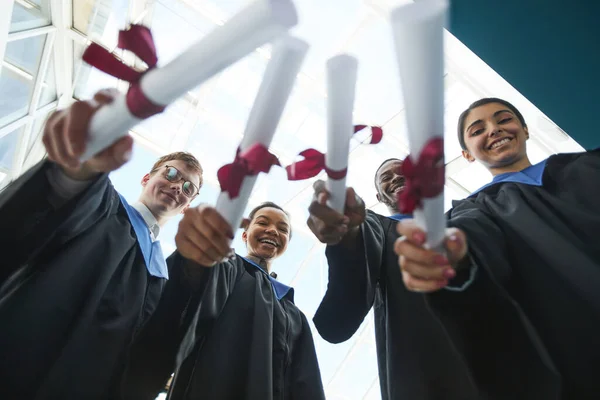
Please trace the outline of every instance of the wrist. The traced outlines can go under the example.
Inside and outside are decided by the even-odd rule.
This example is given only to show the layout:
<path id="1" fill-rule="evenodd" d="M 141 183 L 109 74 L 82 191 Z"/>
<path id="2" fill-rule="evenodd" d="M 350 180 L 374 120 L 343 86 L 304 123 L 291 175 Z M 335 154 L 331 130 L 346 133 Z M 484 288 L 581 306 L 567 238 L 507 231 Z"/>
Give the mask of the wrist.
<path id="1" fill-rule="evenodd" d="M 472 265 L 472 261 L 470 255 L 467 253 L 462 259 L 455 264 L 454 268 L 457 272 L 460 271 L 465 270 L 471 267 Z"/>
<path id="2" fill-rule="evenodd" d="M 67 168 L 61 165 L 59 166 L 63 173 L 68 177 L 74 180 L 79 181 L 87 181 L 91 180 L 101 174 L 101 172 L 93 170 L 87 163 L 82 163 L 79 168 L 73 169 Z"/>
<path id="3" fill-rule="evenodd" d="M 349 228 L 348 232 L 343 236 L 339 244 L 342 245 L 346 247 L 350 247 L 354 246 L 358 237 L 360 233 L 360 225 L 359 225 Z"/>

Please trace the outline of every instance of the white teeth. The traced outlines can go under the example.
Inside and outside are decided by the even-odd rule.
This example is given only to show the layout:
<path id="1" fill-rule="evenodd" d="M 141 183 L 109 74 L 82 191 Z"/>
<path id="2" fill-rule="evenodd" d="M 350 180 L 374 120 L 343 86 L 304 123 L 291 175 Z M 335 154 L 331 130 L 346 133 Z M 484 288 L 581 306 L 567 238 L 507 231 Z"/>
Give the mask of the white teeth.
<path id="1" fill-rule="evenodd" d="M 509 138 L 505 138 L 493 144 L 493 145 L 489 148 L 494 149 L 510 141 L 510 139 Z"/>
<path id="2" fill-rule="evenodd" d="M 264 243 L 269 244 L 275 247 L 277 247 L 277 244 L 273 241 L 266 239 L 260 240 L 261 243 Z"/>

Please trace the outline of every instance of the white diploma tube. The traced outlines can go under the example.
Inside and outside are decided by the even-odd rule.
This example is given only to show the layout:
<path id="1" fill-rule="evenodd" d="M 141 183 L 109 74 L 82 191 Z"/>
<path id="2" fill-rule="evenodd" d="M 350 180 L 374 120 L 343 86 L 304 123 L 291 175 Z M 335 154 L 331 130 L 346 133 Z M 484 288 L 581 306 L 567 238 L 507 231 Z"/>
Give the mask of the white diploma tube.
<path id="1" fill-rule="evenodd" d="M 144 74 L 140 82 L 141 90 L 150 101 L 158 105 L 166 106 L 262 45 L 280 36 L 297 23 L 297 13 L 291 0 L 257 0 L 198 41 L 176 58 L 163 67 L 153 69 Z M 125 95 L 119 95 L 114 102 L 99 109 L 91 120 L 87 148 L 80 160 L 85 161 L 127 134 L 129 130 L 142 120 L 130 114 L 125 102 Z"/>
<path id="2" fill-rule="evenodd" d="M 302 40 L 287 36 L 275 44 L 261 84 L 247 122 L 243 138 L 239 147 L 241 153 L 257 143 L 269 148 L 286 104 L 294 86 L 296 78 L 308 49 L 308 44 Z M 244 178 L 238 197 L 231 199 L 228 192 L 221 192 L 218 198 L 216 208 L 229 223 L 235 231 L 241 223 L 246 206 L 257 178 L 257 176 L 248 176 Z"/>
<path id="3" fill-rule="evenodd" d="M 326 64 L 327 72 L 327 151 L 325 157 L 325 164 L 327 169 L 335 171 L 347 171 L 350 141 L 354 131 L 353 118 L 358 62 L 356 58 L 345 54 L 342 54 L 329 59 Z M 343 214 L 346 194 L 346 174 L 341 179 L 327 178 L 326 187 L 330 195 L 328 202 L 329 207 Z"/>
<path id="4" fill-rule="evenodd" d="M 444 0 L 424 0 L 397 8 L 391 12 L 391 20 L 393 35 L 405 104 L 408 130 L 410 155 L 412 161 L 416 162 L 424 146 L 430 139 L 444 136 L 444 62 L 443 33 L 448 3 Z M 415 209 L 414 216 L 417 224 L 427 232 L 427 244 L 429 248 L 440 249 L 444 238 L 446 223 L 444 212 L 444 197 L 443 192 L 437 197 L 423 199 L 423 207 Z"/>

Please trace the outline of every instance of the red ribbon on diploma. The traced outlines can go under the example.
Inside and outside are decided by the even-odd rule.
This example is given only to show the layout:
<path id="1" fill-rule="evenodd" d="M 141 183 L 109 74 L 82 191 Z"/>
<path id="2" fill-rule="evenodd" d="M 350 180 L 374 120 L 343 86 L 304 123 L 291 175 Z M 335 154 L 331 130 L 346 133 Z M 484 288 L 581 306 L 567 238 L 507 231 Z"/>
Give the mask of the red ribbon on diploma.
<path id="1" fill-rule="evenodd" d="M 156 66 L 158 60 L 154 43 L 151 32 L 148 28 L 140 25 L 133 25 L 127 30 L 119 31 L 118 48 L 129 50 L 149 66 L 145 71 L 139 71 L 125 64 L 117 57 L 106 49 L 96 43 L 91 43 L 84 53 L 82 59 L 92 66 L 118 79 L 127 81 L 131 84 L 126 96 L 126 104 L 131 114 L 140 119 L 144 119 L 163 111 L 165 106 L 155 104 L 147 98 L 140 88 L 139 81 L 144 74 Z"/>
<path id="2" fill-rule="evenodd" d="M 324 169 L 329 178 L 339 180 L 345 177 L 347 173 L 347 168 L 339 171 L 329 169 L 325 164 L 325 154 L 315 149 L 311 148 L 303 151 L 300 154 L 304 159 L 287 166 L 286 169 L 288 176 L 288 180 L 294 181 L 308 179 L 317 175 Z M 376 144 L 380 142 L 383 135 L 382 127 L 371 126 L 372 135 L 369 144 Z M 354 134 L 368 127 L 365 125 L 356 125 L 354 128 Z"/>
<path id="3" fill-rule="evenodd" d="M 422 207 L 422 200 L 425 198 L 432 198 L 437 196 L 443 192 L 445 180 L 444 149 L 442 138 L 437 137 L 428 141 L 422 150 L 420 156 L 415 164 L 410 157 L 406 157 L 401 166 L 401 173 L 405 179 L 405 186 L 398 199 L 399 211 L 404 214 L 411 214 L 417 208 Z"/>
<path id="4" fill-rule="evenodd" d="M 258 175 L 259 172 L 268 172 L 273 165 L 280 165 L 279 161 L 276 156 L 269 152 L 264 145 L 258 143 L 253 145 L 244 152 L 237 151 L 236 156 L 233 163 L 225 165 L 218 170 L 217 175 L 221 187 L 221 191 L 229 193 L 230 200 L 238 197 L 241 186 L 243 181 L 246 176 L 251 176 Z"/>

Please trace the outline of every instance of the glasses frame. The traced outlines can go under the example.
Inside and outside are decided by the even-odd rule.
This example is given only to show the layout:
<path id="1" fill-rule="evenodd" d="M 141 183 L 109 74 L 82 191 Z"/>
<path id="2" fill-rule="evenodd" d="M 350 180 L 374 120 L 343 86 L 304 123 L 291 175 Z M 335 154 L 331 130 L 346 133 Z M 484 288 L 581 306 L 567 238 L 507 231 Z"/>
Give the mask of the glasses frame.
<path id="1" fill-rule="evenodd" d="M 188 198 L 192 198 L 196 197 L 199 193 L 199 187 L 192 182 L 188 180 L 186 180 L 183 174 L 175 167 L 171 165 L 164 165 L 165 169 L 165 171 L 164 175 L 165 179 L 172 183 L 178 183 L 182 181 L 183 181 L 182 189 L 182 193 Z M 196 192 L 195 194 L 190 196 L 185 193 L 183 189 L 183 184 L 184 186 L 186 182 L 189 183 L 195 188 Z M 170 167 L 176 170 L 180 177 L 178 180 L 171 180 L 167 177 L 168 175 L 167 171 Z"/>

